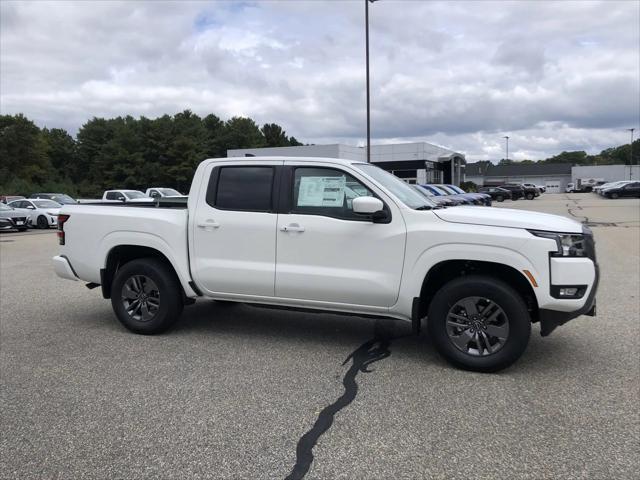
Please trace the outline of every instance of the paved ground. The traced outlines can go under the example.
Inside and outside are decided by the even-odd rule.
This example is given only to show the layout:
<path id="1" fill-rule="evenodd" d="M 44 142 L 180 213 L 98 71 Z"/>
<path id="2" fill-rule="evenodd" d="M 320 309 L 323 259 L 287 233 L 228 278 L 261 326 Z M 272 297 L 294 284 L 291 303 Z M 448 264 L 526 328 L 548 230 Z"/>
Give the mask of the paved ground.
<path id="1" fill-rule="evenodd" d="M 0 347 L 1 379 L 0 478 L 285 478 L 295 464 L 297 441 L 319 421 L 302 443 L 299 454 L 310 462 L 307 449 L 318 436 L 307 478 L 595 478 L 636 478 L 640 467 L 640 345 L 639 306 L 640 284 L 640 201 L 634 200 L 605 201 L 588 194 L 548 195 L 532 201 L 506 202 L 499 207 L 527 208 L 575 216 L 593 221 L 602 273 L 597 318 L 580 317 L 543 340 L 535 326 L 528 351 L 517 365 L 499 374 L 483 375 L 454 370 L 437 357 L 427 340 L 408 337 L 383 345 L 359 347 L 373 337 L 375 327 L 401 335 L 409 330 L 397 322 L 327 315 L 313 315 L 202 302 L 186 309 L 180 326 L 169 334 L 153 337 L 136 336 L 122 329 L 98 291 L 55 278 L 48 259 L 56 252 L 55 233 L 0 234 Z M 356 367 L 369 360 L 376 360 L 365 374 Z M 332 411 L 347 403 L 330 425 Z M 354 362 L 342 363 L 355 350 Z"/>

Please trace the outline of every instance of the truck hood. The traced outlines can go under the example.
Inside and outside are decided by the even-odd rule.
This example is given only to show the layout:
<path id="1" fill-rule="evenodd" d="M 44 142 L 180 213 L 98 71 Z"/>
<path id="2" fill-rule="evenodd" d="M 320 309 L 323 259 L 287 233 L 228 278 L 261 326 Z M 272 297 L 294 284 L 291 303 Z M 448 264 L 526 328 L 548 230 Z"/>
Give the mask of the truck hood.
<path id="1" fill-rule="evenodd" d="M 562 216 L 521 210 L 474 206 L 462 206 L 433 211 L 439 218 L 447 222 L 504 227 L 540 230 L 571 233 L 582 233 L 582 225 L 578 222 Z"/>

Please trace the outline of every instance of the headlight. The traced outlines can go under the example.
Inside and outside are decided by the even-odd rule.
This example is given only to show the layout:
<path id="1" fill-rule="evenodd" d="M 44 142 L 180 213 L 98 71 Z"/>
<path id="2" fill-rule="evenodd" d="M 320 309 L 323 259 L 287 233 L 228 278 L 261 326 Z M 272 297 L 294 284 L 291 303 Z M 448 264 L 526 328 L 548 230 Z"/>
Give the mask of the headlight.
<path id="1" fill-rule="evenodd" d="M 550 232 L 529 230 L 529 232 L 536 236 L 550 239 L 555 241 L 557 246 L 557 251 L 552 253 L 551 256 L 566 257 L 583 257 L 588 256 L 585 247 L 585 236 L 581 234 L 567 234 Z"/>
<path id="2" fill-rule="evenodd" d="M 51 216 L 56 217 L 58 216 L 58 213 L 56 212 L 47 212 L 47 214 Z"/>

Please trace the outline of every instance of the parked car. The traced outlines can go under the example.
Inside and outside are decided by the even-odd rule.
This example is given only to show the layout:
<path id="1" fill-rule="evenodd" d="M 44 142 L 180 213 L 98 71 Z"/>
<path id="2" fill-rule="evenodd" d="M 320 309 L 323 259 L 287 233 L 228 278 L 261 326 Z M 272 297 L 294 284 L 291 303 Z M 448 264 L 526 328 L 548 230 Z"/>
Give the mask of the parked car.
<path id="1" fill-rule="evenodd" d="M 111 202 L 125 202 L 130 203 L 143 202 L 153 202 L 153 199 L 146 195 L 142 192 L 137 190 L 108 190 L 103 193 L 102 201 Z"/>
<path id="2" fill-rule="evenodd" d="M 614 199 L 626 197 L 633 198 L 640 198 L 640 182 L 630 182 L 620 185 L 604 190 L 604 196 L 611 199 Z"/>
<path id="3" fill-rule="evenodd" d="M 35 199 L 47 199 L 52 200 L 62 205 L 69 204 L 75 204 L 79 202 L 68 195 L 60 193 L 35 193 L 28 198 Z"/>
<path id="4" fill-rule="evenodd" d="M 539 189 L 540 193 L 546 193 L 546 186 L 544 185 L 534 185 Z"/>
<path id="5" fill-rule="evenodd" d="M 631 183 L 631 180 L 622 180 L 620 181 L 610 182 L 601 186 L 596 188 L 595 190 L 598 194 L 603 195 L 605 195 L 605 192 L 610 189 L 619 187 L 628 184 L 626 183 Z"/>
<path id="6" fill-rule="evenodd" d="M 432 185 L 444 192 L 448 195 L 455 198 L 459 198 L 470 201 L 470 205 L 484 205 L 483 199 L 474 194 L 469 194 L 465 192 L 459 193 L 449 186 L 442 184 L 436 184 Z"/>
<path id="7" fill-rule="evenodd" d="M 150 335 L 168 330 L 179 318 L 183 308 L 198 297 L 287 308 L 389 317 L 411 323 L 417 333 L 424 318 L 433 346 L 452 364 L 475 371 L 497 371 L 515 362 L 525 350 L 529 340 L 532 322 L 540 322 L 543 337 L 579 314 L 594 315 L 598 275 L 592 230 L 570 218 L 542 213 L 481 207 L 434 209 L 432 203 L 400 179 L 374 165 L 355 161 L 321 158 L 268 157 L 205 159 L 195 171 L 187 203 L 173 202 L 134 206 L 84 205 L 62 206 L 59 230 L 60 252 L 53 260 L 55 272 L 64 279 L 88 281 L 90 287 L 101 286 L 103 298 L 110 298 L 117 319 L 132 332 Z M 344 186 L 355 183 L 369 195 L 351 197 Z"/>
<path id="8" fill-rule="evenodd" d="M 510 191 L 512 195 L 512 200 L 517 200 L 525 197 L 525 190 L 521 185 L 517 184 L 504 184 L 499 187 Z"/>
<path id="9" fill-rule="evenodd" d="M 469 198 L 460 196 L 458 195 L 454 195 L 439 187 L 431 184 L 424 185 L 419 185 L 426 189 L 436 196 L 439 197 L 445 197 L 451 200 L 458 201 L 462 205 L 475 205 L 476 203 L 475 201 Z"/>
<path id="10" fill-rule="evenodd" d="M 13 230 L 24 231 L 30 226 L 30 218 L 22 212 L 16 210 L 12 207 L 3 203 L 0 203 L 0 230 Z"/>
<path id="11" fill-rule="evenodd" d="M 7 204 L 12 201 L 17 200 L 23 199 L 25 198 L 24 196 L 14 195 L 3 195 L 1 196 L 0 197 L 0 202 L 6 204 Z"/>
<path id="12" fill-rule="evenodd" d="M 455 194 L 465 195 L 475 199 L 479 200 L 479 204 L 487 206 L 492 206 L 492 200 L 491 196 L 480 192 L 466 192 L 461 188 L 454 185 L 446 184 L 442 186 L 447 188 Z"/>
<path id="13" fill-rule="evenodd" d="M 420 185 L 415 184 L 411 184 L 412 188 L 432 202 L 438 207 L 447 207 L 460 205 L 463 202 L 453 199 L 451 199 L 446 196 L 436 196 L 431 192 Z"/>
<path id="14" fill-rule="evenodd" d="M 159 187 L 153 187 L 146 190 L 145 195 L 151 198 L 177 197 L 185 196 L 176 190 L 171 188 Z"/>
<path id="15" fill-rule="evenodd" d="M 15 200 L 7 204 L 29 217 L 31 225 L 41 229 L 45 229 L 57 225 L 59 211 L 62 205 L 51 200 L 39 199 L 25 199 L 21 200 Z"/>
<path id="16" fill-rule="evenodd" d="M 480 187 L 479 192 L 490 195 L 492 199 L 498 202 L 502 202 L 506 199 L 512 199 L 512 192 L 506 189 L 498 187 Z"/>
<path id="17" fill-rule="evenodd" d="M 603 179 L 599 178 L 590 178 L 578 178 L 573 182 L 568 183 L 565 191 L 568 193 L 592 192 L 596 187 L 601 185 L 605 183 Z"/>
<path id="18" fill-rule="evenodd" d="M 510 185 L 514 185 L 518 186 L 522 188 L 524 193 L 524 197 L 528 200 L 532 200 L 536 198 L 536 197 L 540 195 L 540 193 L 537 188 L 525 185 L 526 184 L 507 184 Z M 505 185 L 503 185 L 502 188 L 505 188 Z"/>
<path id="19" fill-rule="evenodd" d="M 540 196 L 541 192 L 540 188 L 537 186 L 533 184 L 529 183 L 525 183 L 521 184 L 527 189 L 527 188 L 534 192 L 534 196 L 536 197 Z"/>

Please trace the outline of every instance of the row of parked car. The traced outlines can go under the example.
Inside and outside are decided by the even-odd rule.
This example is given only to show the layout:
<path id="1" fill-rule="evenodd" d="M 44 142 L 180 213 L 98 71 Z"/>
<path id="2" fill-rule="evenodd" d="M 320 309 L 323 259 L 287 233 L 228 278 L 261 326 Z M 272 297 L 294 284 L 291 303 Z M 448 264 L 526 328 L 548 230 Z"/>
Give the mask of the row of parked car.
<path id="1" fill-rule="evenodd" d="M 624 197 L 629 198 L 640 198 L 640 181 L 625 180 L 612 182 L 599 185 L 593 188 L 593 192 L 598 194 L 607 198 L 615 199 Z"/>
<path id="2" fill-rule="evenodd" d="M 23 231 L 31 227 L 44 229 L 57 226 L 58 214 L 62 205 L 100 201 L 109 202 L 151 202 L 159 198 L 181 198 L 182 194 L 174 189 L 161 187 L 148 188 L 145 193 L 137 190 L 108 190 L 103 193 L 102 199 L 90 200 L 91 199 L 79 200 L 75 199 L 68 195 L 61 193 L 36 193 L 27 198 L 23 196 L 0 196 L 0 230 L 14 230 Z"/>

